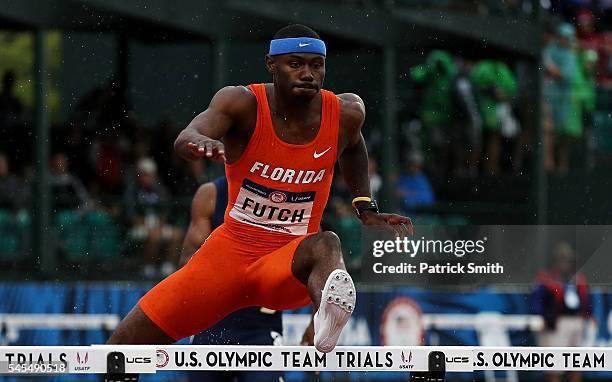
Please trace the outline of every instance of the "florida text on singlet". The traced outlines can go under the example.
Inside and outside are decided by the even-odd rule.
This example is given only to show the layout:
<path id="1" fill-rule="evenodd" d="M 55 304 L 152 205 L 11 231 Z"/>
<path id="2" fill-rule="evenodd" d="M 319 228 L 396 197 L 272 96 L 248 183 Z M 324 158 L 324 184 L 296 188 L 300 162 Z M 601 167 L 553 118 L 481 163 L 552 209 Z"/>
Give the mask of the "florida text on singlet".
<path id="1" fill-rule="evenodd" d="M 250 140 L 241 157 L 236 163 L 226 164 L 226 173 L 228 180 L 228 206 L 225 216 L 226 228 L 245 240 L 261 243 L 269 242 L 277 244 L 290 241 L 297 236 L 317 231 L 328 199 L 336 160 L 339 125 L 339 102 L 337 97 L 329 91 L 321 90 L 322 102 L 321 123 L 317 135 L 311 142 L 304 144 L 292 144 L 282 141 L 275 133 L 267 99 L 265 84 L 255 84 L 248 87 L 256 95 L 258 106 L 256 127 Z"/>

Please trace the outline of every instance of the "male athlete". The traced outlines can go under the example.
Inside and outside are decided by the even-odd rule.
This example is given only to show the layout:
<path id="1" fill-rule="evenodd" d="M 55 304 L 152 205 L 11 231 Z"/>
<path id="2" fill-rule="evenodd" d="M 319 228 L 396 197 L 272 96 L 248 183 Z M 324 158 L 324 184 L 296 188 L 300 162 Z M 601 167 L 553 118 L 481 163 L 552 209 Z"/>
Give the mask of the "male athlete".
<path id="1" fill-rule="evenodd" d="M 354 309 L 356 298 L 354 285 L 344 266 L 339 239 L 334 233 L 317 231 L 328 197 L 335 164 L 338 160 L 358 216 L 364 225 L 390 225 L 400 235 L 409 234 L 412 228 L 410 219 L 398 215 L 378 213 L 377 204 L 370 198 L 367 151 L 361 132 L 365 116 L 364 102 L 355 94 L 335 94 L 321 89 L 325 74 L 326 46 L 315 31 L 301 25 L 291 25 L 278 31 L 271 42 L 265 65 L 273 78 L 273 83 L 222 88 L 213 98 L 208 109 L 196 117 L 179 135 L 175 142 L 175 151 L 188 161 L 203 157 L 225 162 L 229 201 L 223 225 L 216 229 L 185 266 L 161 282 L 145 295 L 120 324 L 109 340 L 108 344 L 168 344 L 209 327 L 233 311 L 248 306 L 263 306 L 277 310 L 294 309 L 311 303 L 318 308 L 314 318 L 314 345 L 320 352 L 329 352 L 335 347 L 341 331 Z"/>
<path id="2" fill-rule="evenodd" d="M 282 340 L 282 312 L 260 307 L 250 307 L 236 311 L 208 329 L 192 337 L 190 343 L 194 345 L 275 345 Z M 184 240 L 179 267 L 185 265 L 214 229 L 221 225 L 224 219 L 224 212 L 227 206 L 227 181 L 225 177 L 220 177 L 199 187 L 192 201 L 190 224 Z M 284 372 L 276 371 L 205 371 L 189 373 L 189 380 L 193 382 L 275 382 L 283 381 Z"/>

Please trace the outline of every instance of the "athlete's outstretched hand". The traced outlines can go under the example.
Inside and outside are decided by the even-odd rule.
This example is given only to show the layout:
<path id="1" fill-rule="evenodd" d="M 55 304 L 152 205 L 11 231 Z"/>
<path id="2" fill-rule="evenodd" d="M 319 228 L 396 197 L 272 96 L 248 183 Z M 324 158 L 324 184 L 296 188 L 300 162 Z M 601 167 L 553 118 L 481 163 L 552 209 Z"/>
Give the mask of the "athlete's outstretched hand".
<path id="1" fill-rule="evenodd" d="M 396 235 L 401 237 L 413 235 L 413 226 L 410 218 L 395 214 L 381 213 L 377 213 L 369 211 L 364 211 L 361 215 L 362 225 L 383 226 L 387 225 L 395 231 Z"/>
<path id="2" fill-rule="evenodd" d="M 207 138 L 198 142 L 187 142 L 187 148 L 193 160 L 204 157 L 211 160 L 216 161 L 225 161 L 225 151 L 223 143 L 217 140 Z"/>

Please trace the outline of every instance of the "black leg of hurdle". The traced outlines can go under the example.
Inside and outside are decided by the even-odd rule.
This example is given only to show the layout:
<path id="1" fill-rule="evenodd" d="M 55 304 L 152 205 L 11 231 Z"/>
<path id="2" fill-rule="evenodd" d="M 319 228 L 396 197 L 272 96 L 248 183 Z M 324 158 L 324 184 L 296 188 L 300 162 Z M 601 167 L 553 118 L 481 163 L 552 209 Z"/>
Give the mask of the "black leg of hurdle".
<path id="1" fill-rule="evenodd" d="M 8 330 L 6 322 L 2 322 L 2 324 L 0 324 L 0 344 L 3 345 L 9 345 L 8 336 Z"/>
<path id="2" fill-rule="evenodd" d="M 138 374 L 125 374 L 125 355 L 120 352 L 112 352 L 107 355 L 107 373 L 104 377 L 103 382 L 138 382 L 139 378 Z"/>
<path id="3" fill-rule="evenodd" d="M 428 360 L 428 371 L 422 372 L 410 372 L 410 382 L 445 382 L 445 356 L 443 352 L 438 351 L 434 351 L 429 353 Z"/>

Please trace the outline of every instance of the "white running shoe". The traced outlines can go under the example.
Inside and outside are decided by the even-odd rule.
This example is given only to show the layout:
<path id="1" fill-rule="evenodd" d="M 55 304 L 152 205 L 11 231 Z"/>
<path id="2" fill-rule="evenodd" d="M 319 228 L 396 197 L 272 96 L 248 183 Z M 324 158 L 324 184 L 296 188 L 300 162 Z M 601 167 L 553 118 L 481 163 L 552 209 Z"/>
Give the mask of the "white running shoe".
<path id="1" fill-rule="evenodd" d="M 335 269 L 329 276 L 322 291 L 322 295 L 320 305 L 314 317 L 314 345 L 318 351 L 326 353 L 332 351 L 336 345 L 342 330 L 348 321 L 355 307 L 356 297 L 355 287 L 351 277 L 346 271 L 339 269 Z"/>

